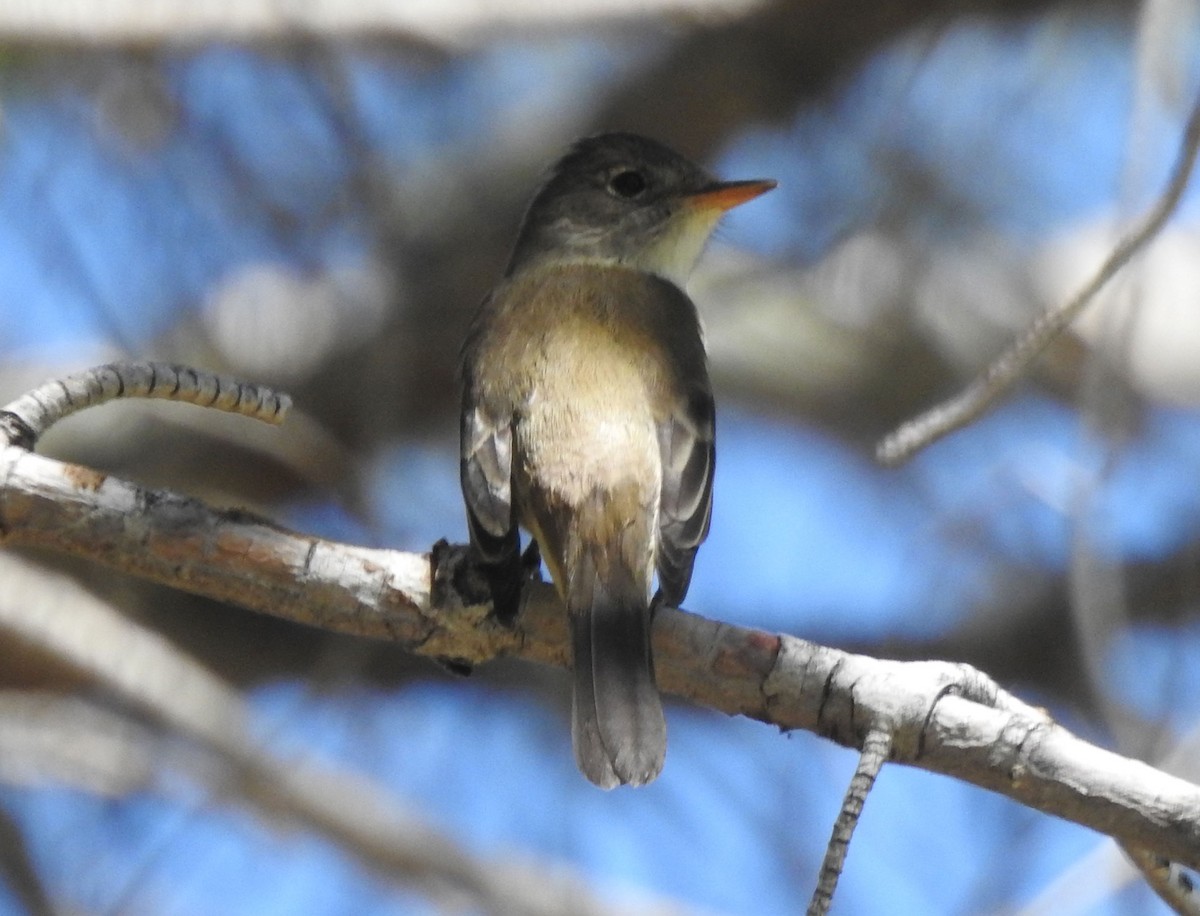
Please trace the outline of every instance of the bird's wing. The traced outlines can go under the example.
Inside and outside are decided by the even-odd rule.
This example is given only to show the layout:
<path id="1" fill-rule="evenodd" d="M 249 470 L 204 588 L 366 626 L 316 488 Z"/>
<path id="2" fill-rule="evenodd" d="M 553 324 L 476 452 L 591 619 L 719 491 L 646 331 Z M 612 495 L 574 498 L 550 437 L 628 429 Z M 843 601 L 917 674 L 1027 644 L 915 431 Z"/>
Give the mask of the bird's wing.
<path id="1" fill-rule="evenodd" d="M 513 421 L 512 410 L 490 398 L 475 376 L 476 360 L 485 325 L 489 299 L 485 301 L 464 342 L 460 368 L 462 387 L 460 454 L 460 481 L 466 507 L 474 558 L 482 564 L 491 589 L 495 613 L 501 620 L 512 621 L 517 614 L 520 594 L 520 544 L 512 498 Z"/>
<path id="2" fill-rule="evenodd" d="M 507 560 L 509 551 L 506 542 L 516 526 L 512 506 L 511 484 L 512 442 L 511 418 L 492 415 L 481 405 L 464 396 L 461 424 L 460 480 L 466 504 L 471 537 L 479 552 L 479 558 L 488 563 L 499 563 Z"/>
<path id="3" fill-rule="evenodd" d="M 715 458 L 715 412 L 711 389 L 706 378 L 700 378 L 658 426 L 658 434 L 663 474 L 660 502 L 659 545 L 657 564 L 661 597 L 668 605 L 677 606 L 683 601 L 689 585 L 696 551 L 707 535 L 711 518 L 712 486 Z"/>

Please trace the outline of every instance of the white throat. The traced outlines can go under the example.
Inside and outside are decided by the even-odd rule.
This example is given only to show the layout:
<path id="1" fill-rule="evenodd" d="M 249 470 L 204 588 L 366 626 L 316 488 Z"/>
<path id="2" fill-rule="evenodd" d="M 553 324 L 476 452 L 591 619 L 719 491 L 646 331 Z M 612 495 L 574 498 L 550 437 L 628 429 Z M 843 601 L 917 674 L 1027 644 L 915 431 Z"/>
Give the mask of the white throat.
<path id="1" fill-rule="evenodd" d="M 629 266 L 655 274 L 683 288 L 705 247 L 722 214 L 721 210 L 713 208 L 682 211 L 672 219 L 665 230 L 652 244 L 641 249 L 631 258 L 624 261 Z"/>

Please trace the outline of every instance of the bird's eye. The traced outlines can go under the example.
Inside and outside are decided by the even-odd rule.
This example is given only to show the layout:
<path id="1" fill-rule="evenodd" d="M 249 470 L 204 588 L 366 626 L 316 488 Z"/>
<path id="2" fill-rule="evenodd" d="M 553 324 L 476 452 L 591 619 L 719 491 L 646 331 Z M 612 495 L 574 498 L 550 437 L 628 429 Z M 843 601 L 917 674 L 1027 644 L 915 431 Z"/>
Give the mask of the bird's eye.
<path id="1" fill-rule="evenodd" d="M 635 198 L 645 190 L 647 182 L 645 178 L 640 172 L 633 170 L 626 170 L 618 173 L 609 180 L 609 189 L 618 196 L 629 199 Z"/>

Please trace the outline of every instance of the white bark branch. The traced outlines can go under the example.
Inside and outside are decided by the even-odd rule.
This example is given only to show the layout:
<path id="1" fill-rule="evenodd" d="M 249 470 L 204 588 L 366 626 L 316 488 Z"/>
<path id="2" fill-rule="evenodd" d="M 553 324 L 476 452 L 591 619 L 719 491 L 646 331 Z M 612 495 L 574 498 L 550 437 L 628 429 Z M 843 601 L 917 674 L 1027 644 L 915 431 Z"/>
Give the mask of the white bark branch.
<path id="1" fill-rule="evenodd" d="M 396 804 L 385 789 L 358 775 L 340 772 L 303 760 L 280 760 L 259 746 L 249 726 L 251 716 L 238 693 L 164 639 L 129 620 L 67 577 L 31 567 L 12 555 L 0 554 L 0 629 L 67 662 L 158 723 L 183 736 L 225 765 L 208 774 L 213 789 L 228 800 L 256 805 L 273 822 L 300 825 L 319 832 L 347 848 L 387 878 L 415 886 L 455 907 L 534 916 L 599 916 L 610 913 L 679 914 L 680 908 L 656 901 L 614 909 L 612 901 L 601 901 L 581 879 L 563 867 L 537 869 L 526 862 L 482 860 Z M 0 696 L 0 749 L 29 754 L 35 741 L 43 743 L 44 761 L 58 765 L 59 774 L 76 783 L 112 776 L 113 761 L 139 763 L 125 778 L 145 783 L 151 775 L 145 745 L 129 731 L 101 722 L 97 711 L 70 706 L 76 725 L 85 725 L 83 734 L 74 732 L 75 747 L 68 753 L 38 718 L 5 722 L 5 713 L 14 713 L 11 694 Z M 193 776 L 203 774 L 204 767 L 189 765 L 184 755 L 159 755 L 157 765 L 179 764 Z M 105 752 L 85 766 L 79 755 L 87 750 Z M 0 770 L 0 776 L 26 776 Z"/>
<path id="2" fill-rule="evenodd" d="M 496 28 L 553 27 L 583 21 L 636 20 L 682 12 L 709 20 L 740 16 L 761 5 L 761 0 L 512 0 L 357 0 L 353 3 L 336 0 L 93 0 L 83 5 L 76 0 L 6 0 L 0 7 L 0 40 L 62 42 L 97 44 L 193 43 L 208 40 L 263 41 L 318 36 L 329 38 L 392 35 L 452 45 L 494 36 Z"/>
<path id="3" fill-rule="evenodd" d="M 265 387 L 244 383 L 232 378 L 179 365 L 156 362 L 131 362 L 106 364 L 46 382 L 0 409 L 0 431 L 12 443 L 30 449 L 51 425 L 74 413 L 121 398 L 140 398 L 172 400 L 242 415 L 274 425 L 282 424 L 291 406 L 290 396 Z"/>
<path id="4" fill-rule="evenodd" d="M 999 688 L 975 669 L 950 663 L 882 661 L 819 646 L 792 637 L 728 625 L 665 608 L 654 621 L 654 646 L 659 683 L 664 690 L 731 714 L 742 714 L 786 729 L 803 728 L 856 748 L 875 725 L 893 727 L 893 760 L 960 778 L 1193 868 L 1200 867 L 1200 787 L 1086 743 Z M 510 631 L 490 620 L 487 606 L 471 600 L 481 587 L 463 549 L 440 544 L 432 555 L 360 548 L 299 535 L 244 513 L 217 512 L 190 498 L 141 488 L 97 472 L 10 447 L 0 450 L 0 543 L 36 546 L 91 559 L 117 570 L 311 626 L 395 641 L 418 653 L 473 665 L 505 654 L 563 667 L 568 663 L 565 617 L 550 586 L 534 583 L 527 591 L 518 627 Z"/>
<path id="5" fill-rule="evenodd" d="M 867 798 L 879 773 L 891 754 L 892 730 L 881 725 L 871 729 L 863 740 L 863 748 L 829 840 L 816 887 L 807 910 L 807 916 L 826 916 L 831 906 L 853 834 L 860 818 Z"/>

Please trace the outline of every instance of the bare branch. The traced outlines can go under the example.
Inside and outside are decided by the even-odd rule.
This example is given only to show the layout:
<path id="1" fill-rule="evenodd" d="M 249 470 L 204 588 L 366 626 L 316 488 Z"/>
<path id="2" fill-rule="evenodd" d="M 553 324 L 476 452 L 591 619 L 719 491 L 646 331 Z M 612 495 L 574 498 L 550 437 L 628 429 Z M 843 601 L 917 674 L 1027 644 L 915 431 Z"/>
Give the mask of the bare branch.
<path id="1" fill-rule="evenodd" d="M 741 714 L 788 729 L 803 728 L 856 748 L 874 726 L 893 727 L 894 760 L 960 778 L 1192 867 L 1200 867 L 1200 787 L 1083 742 L 965 665 L 882 661 L 818 646 L 795 638 L 729 625 L 664 608 L 654 620 L 654 647 L 659 684 L 664 690 L 731 714 Z M 298 535 L 244 513 L 212 511 L 196 500 L 149 489 L 14 448 L 0 449 L 0 543 L 32 545 L 91 559 L 117 570 L 307 625 L 395 641 L 420 654 L 476 664 L 503 654 L 563 667 L 568 664 L 565 616 L 551 587 L 536 582 L 527 589 L 518 628 L 511 631 L 491 621 L 464 548 L 444 546 L 436 551 L 436 576 L 430 556 L 349 546 Z"/>
<path id="2" fill-rule="evenodd" d="M 357 775 L 336 772 L 305 761 L 280 761 L 258 746 L 249 727 L 250 715 L 236 692 L 161 637 L 133 623 L 65 576 L 32 568 L 12 555 L 0 554 L 0 628 L 52 653 L 104 684 L 125 701 L 218 756 L 227 764 L 215 778 L 217 787 L 232 800 L 246 799 L 277 819 L 315 829 L 351 850 L 386 877 L 415 885 L 434 896 L 450 894 L 484 911 L 549 916 L 598 916 L 615 911 L 609 902 L 600 902 L 579 878 L 561 868 L 537 870 L 524 863 L 508 861 L 487 862 L 473 856 L 410 813 L 401 810 L 384 789 Z M 664 904 L 649 904 L 636 912 L 657 913 L 679 912 Z"/>
<path id="3" fill-rule="evenodd" d="M 889 729 L 871 728 L 864 740 L 860 758 L 847 790 L 823 860 L 817 885 L 807 911 L 808 916 L 825 916 L 831 906 L 852 836 L 862 812 L 866 799 L 891 751 L 891 735 Z"/>
<path id="4" fill-rule="evenodd" d="M 1122 848 L 1156 894 L 1180 916 L 1200 916 L 1200 895 L 1191 878 L 1179 865 L 1143 849 L 1122 844 Z"/>
<path id="5" fill-rule="evenodd" d="M 59 420 L 84 409 L 122 398 L 148 398 L 178 401 L 238 414 L 276 425 L 282 423 L 291 405 L 291 397 L 265 387 L 244 383 L 228 377 L 178 365 L 150 362 L 105 364 L 63 378 L 48 381 L 0 409 L 0 431 L 11 444 L 31 449 L 49 427 Z"/>
<path id="6" fill-rule="evenodd" d="M 0 782 L 22 785 L 64 784 L 96 794 L 116 796 L 153 786 L 157 767 L 163 762 L 162 750 L 143 727 L 125 717 L 80 698 L 13 690 L 0 691 Z M 4 568 L 9 559 L 0 555 L 0 568 Z"/>
<path id="7" fill-rule="evenodd" d="M 0 874 L 11 889 L 28 916 L 58 916 L 58 911 L 38 872 L 20 826 L 6 810 L 0 809 Z"/>
<path id="8" fill-rule="evenodd" d="M 293 0 L 287 4 L 266 0 L 193 0 L 189 3 L 117 0 L 82 7 L 71 0 L 9 0 L 0 7 L 0 38 L 7 40 L 82 41 L 89 43 L 197 42 L 204 40 L 272 40 L 300 36 L 350 37 L 356 35 L 400 34 L 451 44 L 495 34 L 495 28 L 548 26 L 587 19 L 640 19 L 652 15 L 689 13 L 710 18 L 729 18 L 752 10 L 762 0 L 577 0 L 550 2 L 543 0 L 461 0 L 416 4 L 402 0 L 378 0 L 350 4 L 337 0 Z"/>
<path id="9" fill-rule="evenodd" d="M 876 450 L 876 459 L 883 464 L 893 466 L 901 464 L 917 452 L 950 433 L 965 426 L 983 414 L 1024 375 L 1029 366 L 1095 297 L 1098 292 L 1158 234 L 1177 207 L 1189 182 L 1200 145 L 1200 98 L 1197 98 L 1184 131 L 1179 157 L 1163 194 L 1138 227 L 1123 238 L 1089 282 L 1068 302 L 1045 310 L 1015 343 L 999 357 L 962 392 L 903 424 L 880 442 Z"/>

